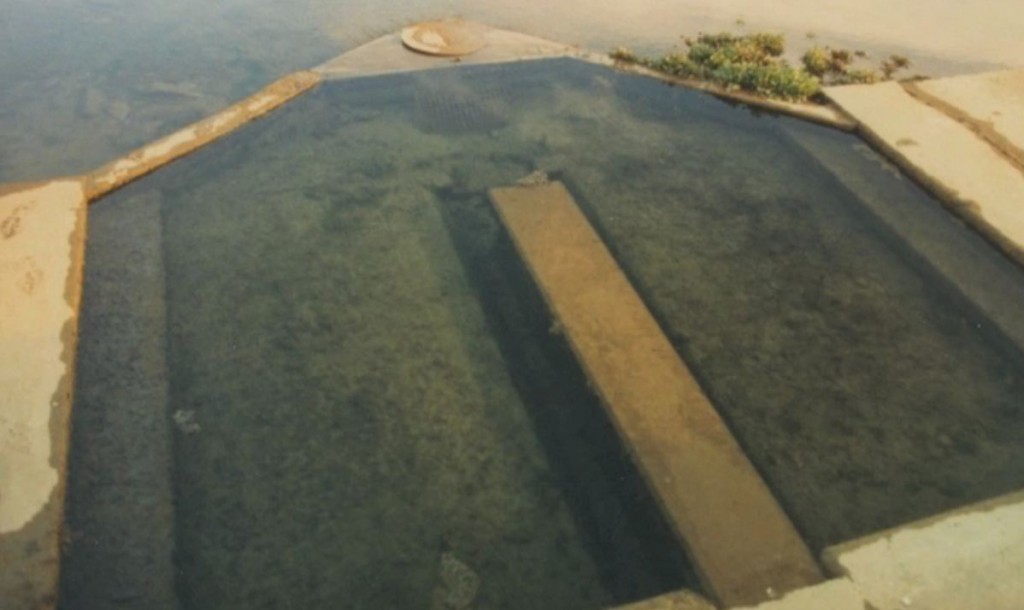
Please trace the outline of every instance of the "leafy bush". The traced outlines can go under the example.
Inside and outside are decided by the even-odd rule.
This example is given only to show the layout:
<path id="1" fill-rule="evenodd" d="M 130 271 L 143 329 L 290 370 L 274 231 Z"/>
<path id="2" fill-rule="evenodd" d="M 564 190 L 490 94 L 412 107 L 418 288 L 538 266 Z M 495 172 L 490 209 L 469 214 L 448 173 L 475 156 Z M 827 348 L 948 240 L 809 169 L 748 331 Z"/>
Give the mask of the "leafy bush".
<path id="1" fill-rule="evenodd" d="M 760 33 L 737 35 L 728 33 L 702 34 L 693 39 L 684 38 L 687 48 L 685 53 L 677 52 L 656 58 L 642 57 L 621 47 L 609 54 L 617 61 L 641 65 L 660 72 L 683 78 L 697 79 L 714 83 L 729 89 L 738 89 L 767 97 L 793 101 L 803 101 L 818 95 L 823 85 L 862 83 L 870 83 L 891 78 L 896 72 L 909 66 L 909 59 L 893 55 L 880 66 L 881 73 L 875 70 L 851 68 L 855 56 L 864 57 L 863 53 L 817 46 L 808 50 L 802 57 L 801 66 L 794 67 L 782 58 L 785 50 L 785 38 L 782 34 Z"/>
<path id="2" fill-rule="evenodd" d="M 808 50 L 802 57 L 802 63 L 805 71 L 817 77 L 826 85 L 857 84 L 866 84 L 891 79 L 898 71 L 908 67 L 910 63 L 906 57 L 894 55 L 881 63 L 880 71 L 861 68 L 850 68 L 854 56 L 865 57 L 864 53 L 856 52 L 852 56 L 849 51 L 816 46 Z"/>

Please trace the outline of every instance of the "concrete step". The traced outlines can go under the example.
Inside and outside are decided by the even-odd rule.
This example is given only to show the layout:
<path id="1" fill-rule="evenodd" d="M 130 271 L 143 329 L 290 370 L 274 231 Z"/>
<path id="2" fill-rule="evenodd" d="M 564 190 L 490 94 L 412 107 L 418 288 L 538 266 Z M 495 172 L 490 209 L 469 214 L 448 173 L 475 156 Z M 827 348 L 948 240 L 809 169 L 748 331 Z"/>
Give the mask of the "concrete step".
<path id="1" fill-rule="evenodd" d="M 707 591 L 725 606 L 757 603 L 822 580 L 820 570 L 789 520 L 614 259 L 563 185 L 559 183 L 492 189 L 490 197 L 595 390 L 689 554 Z"/>

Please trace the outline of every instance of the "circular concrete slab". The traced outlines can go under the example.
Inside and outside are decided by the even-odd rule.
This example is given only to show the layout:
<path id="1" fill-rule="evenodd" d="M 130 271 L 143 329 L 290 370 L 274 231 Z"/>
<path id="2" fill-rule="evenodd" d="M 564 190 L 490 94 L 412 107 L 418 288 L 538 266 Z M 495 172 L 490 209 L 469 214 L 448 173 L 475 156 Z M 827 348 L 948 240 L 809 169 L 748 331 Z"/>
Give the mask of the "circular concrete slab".
<path id="1" fill-rule="evenodd" d="M 401 35 L 402 43 L 409 49 L 426 54 L 440 56 L 458 56 L 467 55 L 477 51 L 486 45 L 485 39 L 477 29 L 467 24 L 457 21 L 436 21 L 417 24 L 403 29 Z"/>

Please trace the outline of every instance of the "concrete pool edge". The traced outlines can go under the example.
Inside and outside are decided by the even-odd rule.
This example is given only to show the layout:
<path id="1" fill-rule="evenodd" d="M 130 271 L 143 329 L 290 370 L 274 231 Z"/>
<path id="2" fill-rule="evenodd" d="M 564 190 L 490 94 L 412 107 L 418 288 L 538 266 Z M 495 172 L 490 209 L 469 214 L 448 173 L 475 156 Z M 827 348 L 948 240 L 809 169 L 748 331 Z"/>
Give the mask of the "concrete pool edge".
<path id="1" fill-rule="evenodd" d="M 236 103 L 213 115 L 142 147 L 84 176 L 86 196 L 92 201 L 171 162 L 231 133 L 247 123 L 268 113 L 316 86 L 321 80 L 319 75 L 311 71 L 298 71 L 275 81 L 253 95 Z"/>
<path id="2" fill-rule="evenodd" d="M 914 96 L 900 83 L 886 82 L 876 84 L 833 87 L 826 89 L 826 94 L 858 122 L 857 133 L 996 246 L 1020 265 L 1024 266 L 1024 173 L 1006 154 L 956 118 Z"/>
<path id="3" fill-rule="evenodd" d="M 822 552 L 822 563 L 832 579 L 753 606 L 730 607 L 730 610 L 845 610 L 919 608 L 931 610 L 962 610 L 966 608 L 985 608 L 989 610 L 1015 610 L 1024 595 L 1024 585 L 1018 577 L 1024 569 L 1024 491 L 1018 491 L 829 547 Z M 700 599 L 684 590 L 615 609 L 621 610 L 703 610 L 714 606 L 700 604 Z"/>
<path id="4" fill-rule="evenodd" d="M 0 563 L 6 567 L 0 577 L 0 599 L 14 602 L 17 608 L 47 608 L 56 603 L 63 524 L 66 468 L 85 245 L 86 201 L 83 182 L 69 178 L 8 192 L 0 197 L 0 237 L 5 246 L 0 252 L 0 406 L 0 497 Z"/>

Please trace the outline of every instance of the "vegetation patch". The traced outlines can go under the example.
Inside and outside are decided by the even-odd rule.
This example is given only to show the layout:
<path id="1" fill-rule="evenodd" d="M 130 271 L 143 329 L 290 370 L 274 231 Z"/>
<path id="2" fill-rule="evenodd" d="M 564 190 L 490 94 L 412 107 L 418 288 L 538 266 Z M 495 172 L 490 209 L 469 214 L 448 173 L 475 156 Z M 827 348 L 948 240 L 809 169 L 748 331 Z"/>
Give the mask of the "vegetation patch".
<path id="1" fill-rule="evenodd" d="M 684 38 L 687 50 L 658 57 L 640 56 L 627 49 L 618 48 L 609 55 L 618 62 L 640 65 L 673 76 L 710 82 L 732 90 L 740 90 L 770 98 L 792 101 L 804 101 L 819 97 L 822 86 L 839 84 L 868 83 L 891 79 L 895 73 L 909 66 L 909 59 L 895 55 L 885 60 L 878 69 L 853 67 L 856 58 L 867 57 L 864 53 L 818 46 L 812 47 L 801 57 L 801 65 L 793 66 L 784 59 L 785 39 L 782 34 L 760 33 L 737 35 L 726 33 L 702 34 L 694 38 Z"/>

